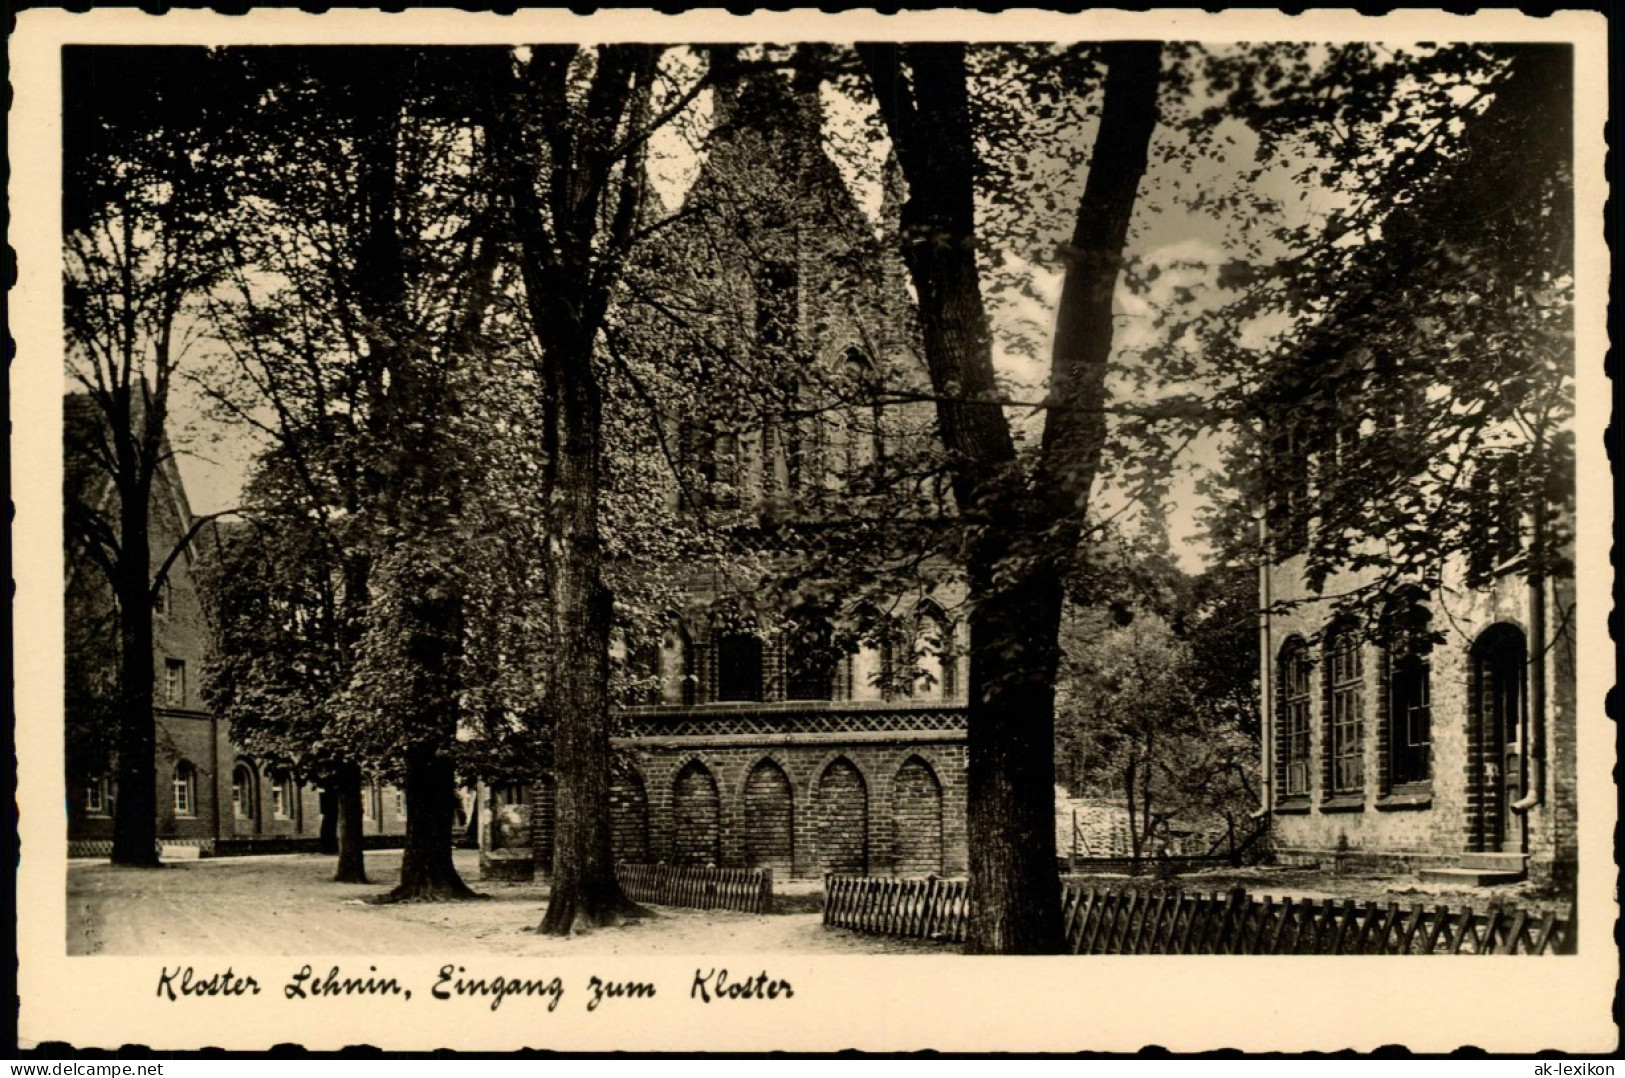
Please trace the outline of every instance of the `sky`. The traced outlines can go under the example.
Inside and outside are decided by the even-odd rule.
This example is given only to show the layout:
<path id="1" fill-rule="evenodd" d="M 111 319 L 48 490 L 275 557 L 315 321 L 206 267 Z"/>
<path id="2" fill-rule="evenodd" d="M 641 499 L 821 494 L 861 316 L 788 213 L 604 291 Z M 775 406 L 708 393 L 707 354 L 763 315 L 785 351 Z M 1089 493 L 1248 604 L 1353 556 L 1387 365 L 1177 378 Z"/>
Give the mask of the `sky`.
<path id="1" fill-rule="evenodd" d="M 1115 346 L 1120 353 L 1154 342 L 1153 318 L 1177 287 L 1198 284 L 1210 273 L 1193 265 L 1215 266 L 1229 258 L 1223 221 L 1185 208 L 1182 200 L 1197 189 L 1229 183 L 1250 156 L 1250 134 L 1237 123 L 1226 132 L 1238 142 L 1230 163 L 1200 161 L 1188 172 L 1155 144 L 1131 230 L 1129 254 L 1168 269 L 1143 295 L 1120 285 L 1115 298 L 1117 321 Z M 989 294 L 989 308 L 995 324 L 995 362 L 1002 375 L 1040 397 L 1047 367 L 1047 336 L 1065 269 L 1049 250 L 997 252 L 1011 278 L 1025 277 L 1026 289 Z M 173 441 L 180 452 L 179 465 L 195 513 L 224 512 L 235 507 L 258 444 L 244 430 L 222 427 L 206 416 L 201 393 L 184 381 L 177 387 Z M 860 206 L 878 229 L 881 198 L 879 174 L 889 144 L 864 137 L 863 126 L 874 121 L 873 108 L 826 86 L 823 98 L 831 154 Z M 661 130 L 651 141 L 651 173 L 666 206 L 677 207 L 700 167 L 693 140 L 709 124 L 709 95 L 703 93 L 679 124 Z M 1198 516 L 1205 504 L 1194 488 L 1202 464 L 1218 460 L 1221 446 L 1211 436 L 1191 445 L 1173 489 L 1167 518 L 1173 550 L 1187 570 L 1200 570 L 1209 553 L 1199 540 Z M 1322 209 L 1314 198 L 1299 201 L 1285 167 L 1265 173 L 1259 183 L 1307 213 Z M 213 346 L 203 326 L 191 326 L 182 372 L 200 370 Z M 668 54 L 668 70 L 678 81 L 693 78 L 700 65 L 693 54 L 682 49 Z M 1023 326 L 1039 344 L 1035 355 L 1024 355 L 1010 343 Z M 1097 499 L 1108 513 L 1124 508 L 1122 496 L 1109 488 L 1101 491 Z M 1082 174 L 1070 178 L 1076 190 L 1062 193 L 1064 206 L 1081 194 Z M 1082 145 L 1094 136 L 1092 121 L 1076 131 Z M 868 160 L 855 158 L 851 147 L 867 147 Z M 1037 428 L 1030 409 L 1025 422 Z"/>

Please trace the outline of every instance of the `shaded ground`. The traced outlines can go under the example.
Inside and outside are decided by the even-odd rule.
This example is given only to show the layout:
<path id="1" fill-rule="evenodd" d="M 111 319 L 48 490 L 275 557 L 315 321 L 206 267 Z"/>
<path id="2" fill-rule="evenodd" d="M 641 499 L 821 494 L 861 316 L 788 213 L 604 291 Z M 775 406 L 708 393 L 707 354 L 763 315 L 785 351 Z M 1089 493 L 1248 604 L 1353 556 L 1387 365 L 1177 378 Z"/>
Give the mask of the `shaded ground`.
<path id="1" fill-rule="evenodd" d="M 518 884 L 478 881 L 477 853 L 457 850 L 457 868 L 488 900 L 458 903 L 368 905 L 365 898 L 386 892 L 398 876 L 400 851 L 368 852 L 369 886 L 332 884 L 333 858 L 314 853 L 181 861 L 159 870 L 117 868 L 100 861 L 71 862 L 68 871 L 68 953 L 73 955 L 268 954 L 409 954 L 485 950 L 509 955 L 814 953 L 821 954 L 943 953 L 943 945 L 824 929 L 806 893 L 785 904 L 802 911 L 766 916 L 660 907 L 652 920 L 564 939 L 535 935 L 548 896 L 545 883 Z"/>
<path id="2" fill-rule="evenodd" d="M 1528 882 L 1475 888 L 1423 881 L 1416 875 L 1337 874 L 1323 870 L 1268 866 L 1216 869 L 1180 875 L 1160 882 L 1152 872 L 1138 877 L 1108 874 L 1067 875 L 1065 879 L 1105 886 L 1147 888 L 1173 883 L 1188 893 L 1223 891 L 1239 885 L 1254 897 L 1327 899 L 1399 903 L 1403 908 L 1418 902 L 1430 908 L 1443 903 L 1453 909 L 1465 906 L 1483 910 L 1495 904 L 1535 911 L 1571 912 L 1572 902 L 1549 887 Z"/>

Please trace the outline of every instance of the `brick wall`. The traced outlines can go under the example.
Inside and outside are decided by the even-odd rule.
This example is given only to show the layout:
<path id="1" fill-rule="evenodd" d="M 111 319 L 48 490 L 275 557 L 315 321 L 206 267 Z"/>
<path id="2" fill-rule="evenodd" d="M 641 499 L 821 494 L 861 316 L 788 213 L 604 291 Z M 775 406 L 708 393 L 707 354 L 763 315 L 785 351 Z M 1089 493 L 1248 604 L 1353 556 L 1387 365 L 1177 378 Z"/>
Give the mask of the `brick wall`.
<path id="1" fill-rule="evenodd" d="M 158 833 L 161 838 L 194 839 L 218 837 L 218 783 L 224 783 L 229 800 L 229 773 L 222 775 L 221 755 L 216 722 L 206 715 L 187 715 L 171 712 L 162 712 L 155 716 L 157 739 L 155 783 L 158 797 Z M 182 769 L 190 769 L 191 807 L 190 812 L 182 812 L 177 805 L 175 782 Z"/>
<path id="2" fill-rule="evenodd" d="M 933 734 L 911 739 L 905 734 L 881 740 L 843 739 L 836 735 L 804 735 L 806 742 L 765 736 L 759 744 L 737 744 L 730 738 L 624 738 L 615 742 L 644 792 L 640 800 L 630 779 L 618 781 L 617 857 L 626 860 L 641 835 L 648 861 L 675 863 L 717 863 L 723 866 L 771 865 L 777 875 L 811 878 L 830 871 L 882 874 L 963 874 L 966 868 L 963 734 Z"/>
<path id="3" fill-rule="evenodd" d="M 787 878 L 794 873 L 794 814 L 793 796 L 789 781 L 783 770 L 773 760 L 763 760 L 752 769 L 745 783 L 743 812 L 744 820 L 744 861 L 747 867 L 770 868 L 776 876 Z"/>
<path id="4" fill-rule="evenodd" d="M 814 786 L 816 828 L 815 837 L 818 869 L 825 873 L 865 875 L 869 866 L 868 835 L 868 797 L 864 777 L 849 760 L 840 756 L 824 768 Z"/>
<path id="5" fill-rule="evenodd" d="M 910 756 L 892 782 L 891 819 L 893 834 L 892 862 L 897 875 L 914 876 L 941 873 L 943 864 L 942 786 L 929 766 L 917 756 Z"/>
<path id="6" fill-rule="evenodd" d="M 697 761 L 690 761 L 677 775 L 672 785 L 669 806 L 669 858 L 663 858 L 677 865 L 722 865 L 719 791 L 711 771 Z"/>
<path id="7" fill-rule="evenodd" d="M 622 766 L 617 769 L 610 787 L 612 841 L 617 859 L 632 863 L 649 863 L 650 857 L 648 798 L 641 776 L 632 767 Z"/>

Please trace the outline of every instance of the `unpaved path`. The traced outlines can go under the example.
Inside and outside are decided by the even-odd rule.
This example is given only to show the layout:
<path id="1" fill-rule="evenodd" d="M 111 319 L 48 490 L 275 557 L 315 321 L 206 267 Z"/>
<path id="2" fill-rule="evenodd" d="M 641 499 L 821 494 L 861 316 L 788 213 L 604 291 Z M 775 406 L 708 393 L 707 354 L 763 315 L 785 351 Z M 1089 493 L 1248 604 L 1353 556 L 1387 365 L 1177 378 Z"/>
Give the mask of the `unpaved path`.
<path id="1" fill-rule="evenodd" d="M 546 885 L 480 882 L 474 851 L 457 851 L 458 871 L 488 899 L 455 903 L 369 905 L 364 899 L 386 892 L 399 873 L 399 851 L 377 851 L 366 855 L 372 886 L 332 884 L 333 858 L 303 854 L 178 862 L 159 870 L 116 868 L 101 862 L 73 862 L 68 871 L 68 953 L 77 955 L 260 954 L 410 954 L 484 950 L 509 955 L 822 953 L 826 954 L 945 953 L 942 945 L 824 929 L 817 913 L 761 915 L 660 907 L 654 919 L 562 939 L 534 934 L 546 903 Z"/>

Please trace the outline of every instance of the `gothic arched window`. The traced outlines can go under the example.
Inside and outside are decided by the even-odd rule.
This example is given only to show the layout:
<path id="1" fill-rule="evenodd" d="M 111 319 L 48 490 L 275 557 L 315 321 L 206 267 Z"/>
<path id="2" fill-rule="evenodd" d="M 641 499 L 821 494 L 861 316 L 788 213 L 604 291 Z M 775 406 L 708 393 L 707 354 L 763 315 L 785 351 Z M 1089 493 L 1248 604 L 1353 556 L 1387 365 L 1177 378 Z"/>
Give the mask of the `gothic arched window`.
<path id="1" fill-rule="evenodd" d="M 916 611 L 913 644 L 913 663 L 915 671 L 913 694 L 918 699 L 950 699 L 955 692 L 952 647 L 952 626 L 945 612 L 933 602 L 926 600 L 920 603 Z"/>
<path id="2" fill-rule="evenodd" d="M 694 681 L 692 667 L 692 651 L 688 634 L 679 622 L 672 620 L 664 628 L 659 643 L 658 666 L 658 702 L 664 704 L 692 704 L 694 700 Z"/>
<path id="3" fill-rule="evenodd" d="M 854 631 L 852 640 L 850 694 L 852 700 L 880 700 L 884 698 L 886 671 L 885 651 L 886 643 L 881 615 L 873 605 L 865 603 L 858 607 L 853 613 Z"/>
<path id="4" fill-rule="evenodd" d="M 713 422 L 685 420 L 679 427 L 678 438 L 680 480 L 685 500 L 698 507 L 735 508 L 740 504 L 742 476 L 740 438 L 733 431 L 719 431 Z"/>
<path id="5" fill-rule="evenodd" d="M 884 456 L 882 406 L 879 396 L 879 378 L 873 363 L 859 348 L 848 348 L 842 363 L 838 388 L 841 397 L 840 422 L 841 451 L 839 461 L 831 462 L 841 469 L 840 485 L 847 486 L 877 464 Z"/>

